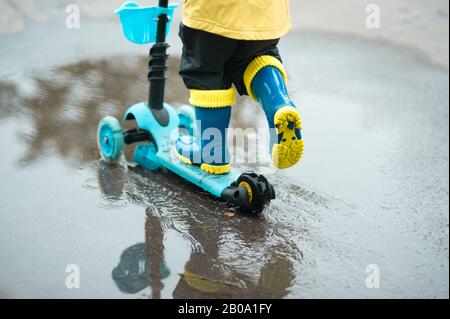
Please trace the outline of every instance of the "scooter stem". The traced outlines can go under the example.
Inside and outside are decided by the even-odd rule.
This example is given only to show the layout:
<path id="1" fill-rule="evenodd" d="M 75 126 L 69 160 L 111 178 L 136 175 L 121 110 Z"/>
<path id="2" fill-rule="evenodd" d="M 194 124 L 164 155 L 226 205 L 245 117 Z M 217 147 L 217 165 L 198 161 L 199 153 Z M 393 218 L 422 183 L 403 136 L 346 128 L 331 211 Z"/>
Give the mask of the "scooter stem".
<path id="1" fill-rule="evenodd" d="M 167 126 L 169 122 L 169 115 L 167 111 L 164 107 L 165 83 L 165 72 L 167 69 L 166 62 L 168 58 L 167 49 L 169 46 L 166 42 L 166 34 L 168 18 L 167 14 L 162 13 L 158 18 L 157 40 L 150 51 L 149 69 L 148 73 L 149 87 L 149 96 L 148 105 L 155 117 L 162 126 Z M 168 0 L 159 0 L 159 7 L 168 8 Z"/>

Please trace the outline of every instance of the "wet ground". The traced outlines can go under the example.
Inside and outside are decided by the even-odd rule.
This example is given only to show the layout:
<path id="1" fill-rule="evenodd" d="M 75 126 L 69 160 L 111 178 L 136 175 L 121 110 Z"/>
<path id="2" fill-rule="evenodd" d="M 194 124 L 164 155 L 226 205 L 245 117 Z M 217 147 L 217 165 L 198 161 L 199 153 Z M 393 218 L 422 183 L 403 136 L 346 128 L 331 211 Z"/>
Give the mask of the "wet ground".
<path id="1" fill-rule="evenodd" d="M 78 31 L 55 27 L 59 20 L 55 18 L 47 25 L 36 25 L 26 32 L 1 36 L 0 125 L 1 142 L 0 175 L 0 297 L 194 298 L 239 297 L 249 298 L 360 297 L 365 298 L 448 297 L 449 119 L 448 68 L 437 66 L 425 55 L 409 47 L 347 35 L 322 32 L 293 32 L 281 42 L 281 49 L 290 78 L 289 87 L 303 114 L 306 151 L 303 163 L 294 169 L 266 175 L 276 188 L 278 197 L 260 217 L 251 217 L 235 214 L 231 208 L 168 172 L 148 172 L 138 167 L 110 166 L 100 161 L 96 146 L 96 127 L 100 118 L 110 114 L 120 117 L 128 106 L 145 99 L 147 94 L 145 48 L 135 48 L 123 41 L 114 20 L 100 23 L 90 20 Z M 167 101 L 176 106 L 187 102 L 187 93 L 177 75 L 179 44 L 173 31 Z M 247 99 L 242 99 L 234 112 L 233 126 L 264 127 L 264 117 L 259 108 Z M 80 289 L 68 289 L 66 267 L 72 264 L 80 266 Z M 367 265 L 378 265 L 380 272 L 380 289 L 367 289 Z M 238 165 L 243 170 L 269 171 L 257 165 Z M 125 157 L 132 157 L 130 148 Z"/>

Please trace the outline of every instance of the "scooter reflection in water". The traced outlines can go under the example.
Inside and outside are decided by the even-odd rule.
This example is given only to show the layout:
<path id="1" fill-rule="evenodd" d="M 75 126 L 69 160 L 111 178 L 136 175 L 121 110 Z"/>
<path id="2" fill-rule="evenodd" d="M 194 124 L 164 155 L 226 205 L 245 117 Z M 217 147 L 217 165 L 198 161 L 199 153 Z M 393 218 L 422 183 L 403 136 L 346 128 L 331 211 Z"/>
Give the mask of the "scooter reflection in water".
<path id="1" fill-rule="evenodd" d="M 224 217 L 223 207 L 203 207 L 212 202 L 205 199 L 202 203 L 202 196 L 189 200 L 182 197 L 193 192 L 183 191 L 185 187 L 194 187 L 190 185 L 180 185 L 173 195 L 168 194 L 166 188 L 173 189 L 173 185 L 165 185 L 174 182 L 159 174 L 151 173 L 140 170 L 118 173 L 122 169 L 100 164 L 98 176 L 103 195 L 112 201 L 121 196 L 117 191 L 120 187 L 111 187 L 109 183 L 121 183 L 121 187 L 134 190 L 122 193 L 127 194 L 129 201 L 146 205 L 145 243 L 140 243 L 126 249 L 121 255 L 119 264 L 112 272 L 113 279 L 120 290 L 126 293 L 135 294 L 150 286 L 153 298 L 161 298 L 164 280 L 174 275 L 180 277 L 172 294 L 173 298 L 179 299 L 238 298 L 282 298 L 287 296 L 295 278 L 293 264 L 296 258 L 301 258 L 301 253 L 293 249 L 288 240 L 268 229 L 264 218 L 247 217 L 238 215 L 233 218 Z M 164 252 L 169 253 L 164 246 L 164 238 L 168 230 L 175 230 L 190 243 L 191 249 L 189 259 L 184 266 L 182 275 L 171 273 L 165 260 Z M 142 177 L 141 174 L 150 174 L 157 179 L 158 187 L 148 186 L 149 176 Z M 108 190 L 114 190 L 115 194 L 106 194 Z"/>

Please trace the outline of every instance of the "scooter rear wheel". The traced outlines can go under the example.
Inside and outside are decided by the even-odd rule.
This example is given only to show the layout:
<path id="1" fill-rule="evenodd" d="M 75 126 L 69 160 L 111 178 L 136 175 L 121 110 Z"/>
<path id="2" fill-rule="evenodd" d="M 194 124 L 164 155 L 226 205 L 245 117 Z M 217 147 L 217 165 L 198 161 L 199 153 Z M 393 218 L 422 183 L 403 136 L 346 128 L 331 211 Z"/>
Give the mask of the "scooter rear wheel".
<path id="1" fill-rule="evenodd" d="M 97 141 L 98 148 L 101 156 L 103 160 L 109 163 L 117 163 L 120 158 L 124 148 L 124 134 L 119 122 L 115 117 L 107 116 L 100 121 L 98 126 Z"/>
<path id="2" fill-rule="evenodd" d="M 240 211 L 247 214 L 258 214 L 262 212 L 265 207 L 269 205 L 271 200 L 275 199 L 275 192 L 273 187 L 264 176 L 253 173 L 246 173 L 241 175 L 236 183 L 238 187 L 246 189 L 248 194 L 248 202 L 240 207 Z"/>

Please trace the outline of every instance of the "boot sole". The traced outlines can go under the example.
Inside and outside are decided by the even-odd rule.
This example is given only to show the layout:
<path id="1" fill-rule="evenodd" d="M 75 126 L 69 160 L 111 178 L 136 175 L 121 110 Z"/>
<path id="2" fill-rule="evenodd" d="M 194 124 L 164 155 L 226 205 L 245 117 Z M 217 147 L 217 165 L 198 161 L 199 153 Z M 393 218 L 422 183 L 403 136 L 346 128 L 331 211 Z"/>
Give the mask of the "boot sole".
<path id="1" fill-rule="evenodd" d="M 302 130 L 302 124 L 300 116 L 296 108 L 292 107 L 282 107 L 275 115 L 274 123 L 278 134 L 282 134 L 281 143 L 273 145 L 272 154 L 272 160 L 275 166 L 280 169 L 284 169 L 292 167 L 298 163 L 299 163 L 303 155 L 304 149 L 304 140 L 298 138 L 295 132 L 296 129 Z"/>

